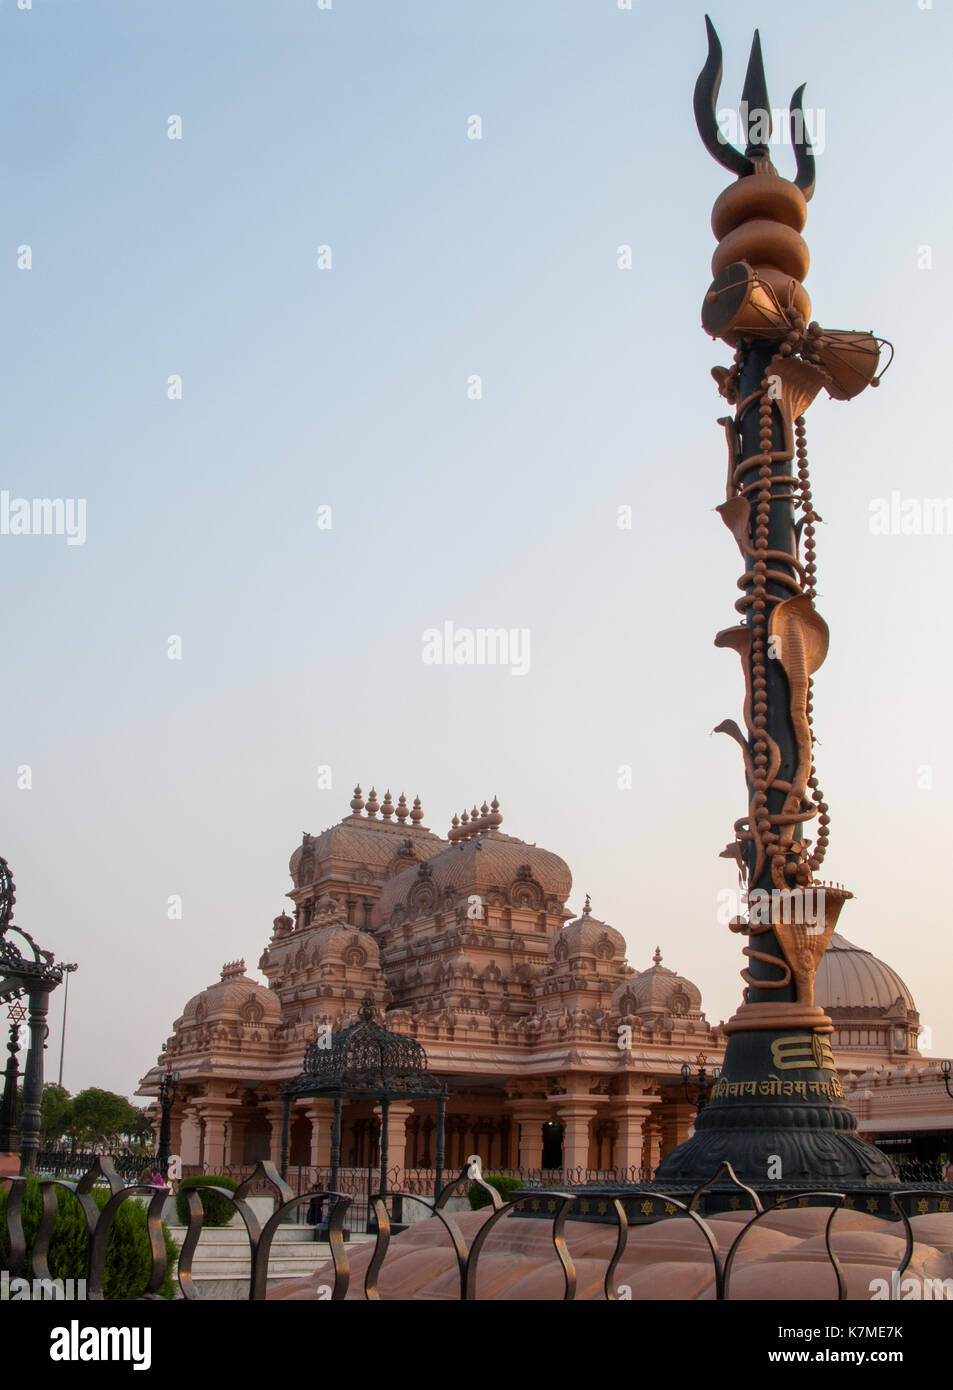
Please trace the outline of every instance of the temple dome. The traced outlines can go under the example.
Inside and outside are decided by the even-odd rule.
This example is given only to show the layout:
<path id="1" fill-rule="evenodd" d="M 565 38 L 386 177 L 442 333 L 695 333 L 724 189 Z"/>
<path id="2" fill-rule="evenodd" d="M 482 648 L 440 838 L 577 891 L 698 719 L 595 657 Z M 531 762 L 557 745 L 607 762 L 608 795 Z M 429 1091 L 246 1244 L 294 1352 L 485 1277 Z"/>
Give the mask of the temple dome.
<path id="1" fill-rule="evenodd" d="M 702 1001 L 701 992 L 694 983 L 662 965 L 661 951 L 656 947 L 653 966 L 627 980 L 614 991 L 611 1003 L 612 1011 L 624 1015 L 644 1012 L 667 1013 L 677 1016 L 700 1015 Z"/>
<path id="2" fill-rule="evenodd" d="M 565 925 L 552 937 L 549 947 L 549 958 L 556 960 L 569 960 L 582 956 L 588 956 L 609 961 L 623 962 L 625 958 L 626 942 L 621 933 L 606 923 L 592 916 L 587 896 L 586 906 L 581 916 Z"/>
<path id="3" fill-rule="evenodd" d="M 332 865 L 339 870 L 363 870 L 370 880 L 380 881 L 393 871 L 394 860 L 410 862 L 427 859 L 446 848 L 447 842 L 413 819 L 414 815 L 422 815 L 416 804 L 413 811 L 400 807 L 403 819 L 395 819 L 392 807 L 387 819 L 377 815 L 363 814 L 358 810 L 316 836 L 305 834 L 300 845 L 291 854 L 289 870 L 296 887 L 309 887 L 315 880 L 319 869 Z M 364 802 L 358 798 L 350 804 L 363 807 Z"/>
<path id="4" fill-rule="evenodd" d="M 380 901 L 381 920 L 387 922 L 395 907 L 405 905 L 421 916 L 438 909 L 441 901 L 447 894 L 455 900 L 473 893 L 488 895 L 498 891 L 509 906 L 542 910 L 548 900 L 556 900 L 561 908 L 571 891 L 572 879 L 568 865 L 557 854 L 495 831 L 451 845 L 419 866 L 410 867 L 387 882 L 383 888 Z"/>
<path id="5" fill-rule="evenodd" d="M 261 1022 L 278 1024 L 281 1020 L 281 1007 L 277 994 L 246 975 L 244 960 L 228 963 L 223 967 L 220 980 L 191 998 L 187 1003 L 177 1024 L 194 1025 L 214 1020 L 229 1019 L 253 1023 Z"/>
<path id="6" fill-rule="evenodd" d="M 815 981 L 815 1001 L 821 1008 L 837 1010 L 846 1008 L 873 1010 L 904 1015 L 917 1012 L 916 1004 L 908 987 L 892 968 L 868 951 L 855 945 L 835 932 L 817 969 Z"/>

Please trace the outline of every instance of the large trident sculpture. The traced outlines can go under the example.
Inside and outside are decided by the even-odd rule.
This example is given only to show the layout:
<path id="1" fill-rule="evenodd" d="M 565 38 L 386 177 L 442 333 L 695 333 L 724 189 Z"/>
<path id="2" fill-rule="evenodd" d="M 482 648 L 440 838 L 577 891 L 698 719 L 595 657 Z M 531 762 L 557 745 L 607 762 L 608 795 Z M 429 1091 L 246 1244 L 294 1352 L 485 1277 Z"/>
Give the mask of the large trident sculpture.
<path id="1" fill-rule="evenodd" d="M 730 929 L 747 936 L 744 1001 L 724 1028 L 729 1038 L 722 1075 L 691 1139 L 668 1155 L 657 1173 L 659 1181 L 703 1180 L 726 1158 L 744 1180 L 875 1182 L 893 1174 L 883 1153 L 858 1138 L 855 1118 L 846 1106 L 831 1054 L 832 1022 L 814 1002 L 814 977 L 849 891 L 814 878 L 827 853 L 830 817 L 814 768 L 811 681 L 827 654 L 829 629 L 816 609 L 815 512 L 808 467 L 803 415 L 821 389 L 843 401 L 876 384 L 882 341 L 870 334 L 825 330 L 810 320 L 811 303 L 803 284 L 810 258 L 802 232 L 815 182 L 814 158 L 804 124 L 802 85 L 789 107 L 797 173 L 793 182 L 780 176 L 769 158 L 771 119 L 759 35 L 754 36 L 740 110 L 747 144 L 743 154 L 723 140 L 715 115 L 723 65 L 718 37 L 706 16 L 709 52 L 694 92 L 695 117 L 703 142 L 718 162 L 738 176 L 714 203 L 711 221 L 718 244 L 712 260 L 714 279 L 701 308 L 704 330 L 735 348 L 733 366 L 715 368 L 712 375 L 735 414 L 721 418 L 728 444 L 727 493 L 718 511 L 739 546 L 744 566 L 736 608 L 742 621 L 716 635 L 715 644 L 739 653 L 745 680 L 744 729 L 730 719 L 717 726 L 742 747 L 749 805 L 723 855 L 736 859 L 748 902 L 747 916 L 734 919 Z"/>

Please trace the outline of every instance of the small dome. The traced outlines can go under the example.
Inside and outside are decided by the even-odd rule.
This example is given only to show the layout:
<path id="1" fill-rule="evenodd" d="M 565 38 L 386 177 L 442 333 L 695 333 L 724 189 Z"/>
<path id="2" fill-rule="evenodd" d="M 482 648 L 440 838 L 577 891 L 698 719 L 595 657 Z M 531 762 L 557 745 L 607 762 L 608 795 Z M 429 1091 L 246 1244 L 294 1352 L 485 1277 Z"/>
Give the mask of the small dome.
<path id="1" fill-rule="evenodd" d="M 379 967 L 379 945 L 373 935 L 356 927 L 332 924 L 315 929 L 307 938 L 308 948 L 313 964 L 338 963 L 353 966 L 368 966 L 375 969 Z"/>
<path id="2" fill-rule="evenodd" d="M 627 980 L 614 991 L 610 1010 L 621 1015 L 641 1013 L 668 1013 L 678 1017 L 701 1014 L 701 992 L 694 983 L 663 966 L 661 952 L 656 948 L 652 967 Z"/>
<path id="3" fill-rule="evenodd" d="M 244 974 L 244 961 L 227 963 L 223 968 L 221 979 L 189 1000 L 184 1009 L 180 1024 L 193 1025 L 215 1020 L 228 1019 L 251 1023 L 262 1022 L 275 1025 L 281 1021 L 281 1007 L 277 994 Z"/>
<path id="4" fill-rule="evenodd" d="M 815 980 L 815 1001 L 819 1006 L 836 1011 L 844 1008 L 874 1010 L 884 1013 L 917 1014 L 917 1008 L 910 990 L 894 970 L 867 950 L 856 946 L 835 932 L 818 967 Z"/>
<path id="5" fill-rule="evenodd" d="M 551 939 L 549 947 L 550 960 L 563 961 L 583 956 L 621 963 L 625 960 L 626 946 L 624 937 L 616 929 L 591 915 L 588 894 L 582 916 L 566 924 Z"/>

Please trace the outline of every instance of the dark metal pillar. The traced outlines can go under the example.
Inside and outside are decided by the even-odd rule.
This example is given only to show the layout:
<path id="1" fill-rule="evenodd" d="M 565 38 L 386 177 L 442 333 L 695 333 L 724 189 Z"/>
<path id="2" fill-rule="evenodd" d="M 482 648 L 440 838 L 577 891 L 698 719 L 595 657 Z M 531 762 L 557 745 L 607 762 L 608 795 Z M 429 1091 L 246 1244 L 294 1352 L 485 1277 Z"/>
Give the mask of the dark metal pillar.
<path id="1" fill-rule="evenodd" d="M 334 1099 L 334 1107 L 331 1136 L 331 1168 L 329 1182 L 329 1187 L 332 1192 L 337 1189 L 340 1161 L 342 1098 L 339 1094 Z"/>
<path id="2" fill-rule="evenodd" d="M 19 1042 L 19 1024 L 11 1024 L 7 1049 L 10 1055 L 6 1064 L 2 1105 L 0 1109 L 0 1152 L 12 1152 L 15 1147 L 17 1130 L 16 1125 L 17 1087 L 19 1076 L 18 1058 Z"/>
<path id="3" fill-rule="evenodd" d="M 445 1132 L 446 1098 L 438 1095 L 436 1102 L 437 1114 L 437 1123 L 435 1167 L 434 1198 L 438 1197 L 443 1185 L 443 1172 L 445 1157 Z"/>
<path id="4" fill-rule="evenodd" d="M 389 1098 L 385 1096 L 381 1101 L 380 1161 L 380 1183 L 379 1190 L 382 1195 L 388 1189 L 387 1170 L 389 1151 L 388 1121 L 390 1104 Z"/>
<path id="5" fill-rule="evenodd" d="M 40 1146 L 40 1114 L 43 1086 L 43 1053 L 47 1026 L 46 1022 L 51 984 L 43 983 L 31 986 L 29 994 L 29 1048 L 24 1076 L 23 1109 L 20 1151 L 20 1174 L 36 1170 Z"/>
<path id="6" fill-rule="evenodd" d="M 772 466 L 772 477 L 782 481 L 772 485 L 768 527 L 768 546 L 773 553 L 770 569 L 797 579 L 797 548 L 793 490 L 786 480 L 793 480 L 793 460 L 776 460 Z M 791 717 L 788 681 L 780 660 L 767 661 L 767 732 L 777 743 L 782 757 L 778 777 L 790 781 L 798 761 L 797 741 Z M 780 347 L 780 339 L 772 342 L 755 341 L 742 344 L 744 353 L 738 390 L 742 401 L 761 390 L 763 379 L 770 374 L 770 362 Z M 756 396 L 739 421 L 742 461 L 760 456 L 760 396 Z M 765 990 L 749 986 L 748 1002 L 792 1002 L 797 997 L 794 982 L 782 988 Z M 752 979 L 777 979 L 778 967 L 755 957 L 746 965 Z M 783 958 L 783 952 L 773 930 L 759 935 L 756 943 L 758 952 Z M 769 856 L 756 883 L 751 875 L 748 895 L 757 889 L 770 893 L 773 886 L 771 861 Z M 784 440 L 780 413 L 776 407 L 772 411 L 772 452 L 784 453 Z M 773 813 L 782 811 L 785 793 L 773 787 L 768 794 L 768 810 Z M 776 580 L 767 580 L 768 593 L 785 600 L 791 592 Z M 760 463 L 756 463 L 742 475 L 745 486 L 758 480 Z M 752 574 L 756 559 L 749 553 L 744 554 L 746 573 Z M 752 844 L 747 853 L 752 876 L 757 852 Z M 754 589 L 753 579 L 745 589 L 750 596 Z M 748 688 L 753 690 L 753 674 L 748 674 Z M 755 788 L 748 782 L 749 802 Z M 788 563 L 779 558 L 781 554 L 791 557 Z M 795 839 L 800 838 L 800 827 L 796 828 Z"/>
<path id="7" fill-rule="evenodd" d="M 282 1095 L 282 1102 L 281 1162 L 281 1175 L 284 1180 L 286 1176 L 289 1158 L 290 1109 L 290 1096 Z"/>

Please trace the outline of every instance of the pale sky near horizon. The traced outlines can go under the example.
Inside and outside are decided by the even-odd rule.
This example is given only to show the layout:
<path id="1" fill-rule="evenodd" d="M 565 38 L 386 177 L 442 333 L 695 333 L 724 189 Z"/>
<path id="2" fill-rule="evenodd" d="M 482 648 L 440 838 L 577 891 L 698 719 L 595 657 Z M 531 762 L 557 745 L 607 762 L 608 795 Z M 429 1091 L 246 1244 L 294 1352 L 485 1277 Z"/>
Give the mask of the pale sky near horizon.
<path id="1" fill-rule="evenodd" d="M 6 657 L 0 742 L 0 848 L 17 878 L 17 921 L 62 959 L 74 961 L 64 1083 L 134 1093 L 189 997 L 218 979 L 222 963 L 244 955 L 252 974 L 290 883 L 286 863 L 305 829 L 316 833 L 345 815 L 354 784 L 422 796 L 426 823 L 443 835 L 454 812 L 498 794 L 506 831 L 561 853 L 574 873 L 573 910 L 591 893 L 594 913 L 625 933 L 631 965 L 644 970 L 654 951 L 698 984 L 713 1023 L 738 1007 L 742 941 L 717 922 L 718 894 L 736 882 L 722 850 L 746 804 L 739 750 L 709 730 L 742 710 L 739 662 L 711 640 L 734 621 L 738 551 L 713 509 L 724 497 L 725 449 L 711 367 L 731 360 L 698 323 L 712 252 L 710 205 L 729 180 L 694 131 L 691 90 L 706 55 L 704 8 L 595 0 L 332 0 L 129 3 L 7 2 L 0 10 L 4 336 L 2 493 L 85 501 L 86 537 L 0 535 Z M 838 930 L 891 963 L 914 992 L 936 1056 L 953 1054 L 949 870 L 953 857 L 953 659 L 943 603 L 953 571 L 953 534 L 874 534 L 876 504 L 953 497 L 943 332 L 952 293 L 953 209 L 948 173 L 953 29 L 949 0 L 805 1 L 735 0 L 711 11 L 726 51 L 721 108 L 739 101 L 753 27 L 760 26 L 772 105 L 783 109 L 799 83 L 824 135 L 806 230 L 814 317 L 827 327 L 875 329 L 898 350 L 881 387 L 845 405 L 819 397 L 806 421 L 819 528 L 820 607 L 833 635 L 814 693 L 819 775 L 833 812 L 826 873 L 854 890 Z M 529 670 L 424 663 L 422 633 L 444 625 L 529 630 Z M 54 996 L 47 1076 L 56 1079 L 62 995 Z M 776 148 L 781 173 L 794 172 L 790 148 Z M 632 246 L 633 270 L 616 266 L 621 244 Z"/>

